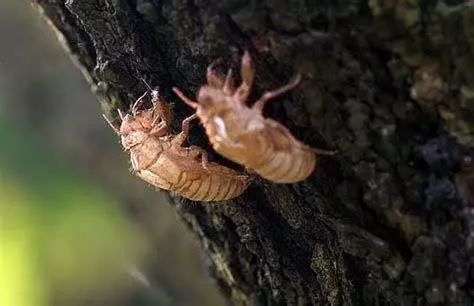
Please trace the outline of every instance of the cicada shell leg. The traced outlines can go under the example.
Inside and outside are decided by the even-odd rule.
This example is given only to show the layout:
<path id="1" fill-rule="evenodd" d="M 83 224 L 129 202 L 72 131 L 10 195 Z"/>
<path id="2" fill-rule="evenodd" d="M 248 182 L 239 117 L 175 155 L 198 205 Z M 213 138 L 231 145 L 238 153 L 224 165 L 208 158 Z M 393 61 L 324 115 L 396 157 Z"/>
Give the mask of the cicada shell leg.
<path id="1" fill-rule="evenodd" d="M 148 92 L 149 91 L 147 91 L 135 101 L 131 107 L 131 111 L 133 115 L 136 115 L 140 107 L 142 106 L 144 98 L 147 96 Z"/>
<path id="2" fill-rule="evenodd" d="M 300 83 L 301 79 L 301 75 L 297 74 L 291 82 L 275 90 L 266 92 L 262 96 L 252 107 L 252 108 L 257 110 L 260 112 L 262 112 L 267 102 L 295 88 Z"/>
<path id="3" fill-rule="evenodd" d="M 182 91 L 175 87 L 172 88 L 172 89 L 175 93 L 183 102 L 189 106 L 194 109 L 197 109 L 199 104 L 197 104 L 199 103 L 190 99 L 187 96 L 186 97 Z"/>
<path id="4" fill-rule="evenodd" d="M 150 132 L 151 135 L 160 137 L 166 135 L 169 127 L 165 121 L 162 121 L 158 124 L 153 126 L 152 130 Z"/>
<path id="5" fill-rule="evenodd" d="M 206 77 L 208 85 L 215 88 L 220 89 L 224 86 L 224 82 L 223 78 L 222 78 L 215 73 L 214 68 L 217 64 L 221 62 L 222 59 L 217 59 L 210 64 L 207 69 Z"/>
<path id="6" fill-rule="evenodd" d="M 234 82 L 232 74 L 232 69 L 229 69 L 227 74 L 226 77 L 223 88 L 222 89 L 225 94 L 230 95 L 234 93 L 235 89 Z"/>
<path id="7" fill-rule="evenodd" d="M 182 131 L 172 140 L 174 145 L 180 147 L 184 143 L 187 138 L 189 134 L 190 125 L 191 121 L 197 118 L 197 116 L 198 115 L 194 114 L 189 117 L 185 118 L 182 122 Z"/>
<path id="8" fill-rule="evenodd" d="M 241 70 L 241 75 L 242 81 L 241 85 L 237 89 L 235 95 L 236 100 L 244 104 L 250 93 L 253 83 L 255 72 L 252 61 L 250 55 L 247 50 L 242 57 Z"/>
<path id="9" fill-rule="evenodd" d="M 171 126 L 172 116 L 173 116 L 171 106 L 165 101 L 160 96 L 157 88 L 155 88 L 152 92 L 152 101 L 153 105 L 152 109 L 154 118 L 152 123 L 152 127 L 153 126 L 159 122 L 164 122 L 167 127 Z"/>
<path id="10" fill-rule="evenodd" d="M 123 121 L 124 121 L 125 116 L 124 116 L 123 112 L 119 109 L 117 109 L 117 111 L 122 122 Z"/>

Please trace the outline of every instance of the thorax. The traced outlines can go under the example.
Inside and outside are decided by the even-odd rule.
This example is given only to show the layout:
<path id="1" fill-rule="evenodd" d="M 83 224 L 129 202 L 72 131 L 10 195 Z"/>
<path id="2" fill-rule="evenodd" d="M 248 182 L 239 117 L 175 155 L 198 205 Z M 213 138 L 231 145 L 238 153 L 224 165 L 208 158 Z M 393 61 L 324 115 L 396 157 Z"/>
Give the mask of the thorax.
<path id="1" fill-rule="evenodd" d="M 147 168 L 156 161 L 160 154 L 164 151 L 168 150 L 171 146 L 170 141 L 164 137 L 160 137 L 164 139 L 162 139 L 150 136 L 140 143 L 131 148 L 130 149 L 130 154 L 133 170 L 139 171 Z"/>

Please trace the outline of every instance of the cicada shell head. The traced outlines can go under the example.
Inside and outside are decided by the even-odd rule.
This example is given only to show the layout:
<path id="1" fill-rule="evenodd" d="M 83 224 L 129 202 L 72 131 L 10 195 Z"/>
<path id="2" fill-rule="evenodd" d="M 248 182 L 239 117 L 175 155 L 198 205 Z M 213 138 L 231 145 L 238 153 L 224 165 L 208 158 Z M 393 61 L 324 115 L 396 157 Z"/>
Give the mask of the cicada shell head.
<path id="1" fill-rule="evenodd" d="M 122 120 L 119 130 L 121 136 L 121 140 L 123 147 L 127 150 L 145 141 L 148 136 L 148 130 L 147 126 L 148 120 L 146 120 L 146 112 L 142 115 L 138 114 L 134 116 L 129 114 L 125 115 Z"/>
<path id="2" fill-rule="evenodd" d="M 197 110 L 201 114 L 197 114 L 203 116 L 210 118 L 217 116 L 225 112 L 233 110 L 234 106 L 228 95 L 227 95 L 220 89 L 215 88 L 208 86 L 202 86 L 199 91 L 197 97 L 197 102 L 199 103 L 199 107 Z"/>
<path id="3" fill-rule="evenodd" d="M 294 79 L 287 84 L 265 93 L 249 107 L 247 101 L 253 84 L 255 71 L 249 52 L 245 52 L 242 58 L 241 67 L 241 83 L 238 87 L 234 86 L 231 69 L 225 79 L 213 72 L 213 65 L 209 66 L 207 72 L 207 85 L 202 86 L 198 93 L 196 102 L 189 99 L 178 89 L 174 88 L 175 93 L 187 104 L 196 110 L 196 114 L 199 118 L 205 129 L 213 148 L 221 155 L 254 171 L 264 178 L 279 183 L 295 183 L 306 179 L 314 170 L 316 163 L 316 154 L 325 155 L 333 155 L 336 151 L 311 148 L 294 137 L 290 130 L 277 121 L 263 116 L 263 111 L 266 104 L 277 97 L 292 90 L 300 83 L 301 75 L 297 74 Z"/>
<path id="4" fill-rule="evenodd" d="M 119 129 L 114 128 L 112 124 L 106 119 L 112 127 L 121 137 L 123 146 L 127 150 L 145 141 L 149 136 L 160 137 L 166 136 L 170 133 L 169 128 L 172 118 L 172 114 L 170 106 L 159 98 L 159 94 L 158 89 L 151 89 L 151 101 L 153 105 L 150 109 L 140 109 L 144 98 L 150 93 L 147 92 L 137 99 L 135 103 L 131 107 L 131 113 L 124 116 L 120 110 L 118 112 L 122 121 Z"/>

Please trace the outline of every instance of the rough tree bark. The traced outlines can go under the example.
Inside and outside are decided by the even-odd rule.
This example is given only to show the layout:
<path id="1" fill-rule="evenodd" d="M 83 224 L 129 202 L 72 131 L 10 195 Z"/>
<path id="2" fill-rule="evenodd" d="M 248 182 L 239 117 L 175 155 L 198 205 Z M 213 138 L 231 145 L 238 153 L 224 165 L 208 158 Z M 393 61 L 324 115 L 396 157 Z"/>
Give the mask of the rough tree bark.
<path id="1" fill-rule="evenodd" d="M 338 148 L 340 153 L 334 158 L 322 158 L 315 174 L 308 181 L 291 185 L 276 185 L 258 178 L 243 196 L 233 201 L 211 205 L 170 197 L 170 202 L 182 219 L 197 236 L 210 259 L 212 269 L 223 292 L 239 305 L 469 305 L 473 303 L 474 222 L 472 177 L 468 149 L 474 142 L 474 4 L 458 0 L 393 1 L 371 0 L 314 1 L 292 0 L 238 1 L 186 0 L 36 0 L 35 4 L 51 23 L 90 83 L 106 113 L 111 115 L 116 108 L 124 109 L 146 89 L 140 78 L 160 87 L 167 100 L 175 103 L 176 127 L 189 111 L 169 90 L 176 85 L 192 96 L 204 81 L 205 68 L 213 59 L 222 58 L 235 68 L 243 51 L 249 49 L 257 63 L 256 97 L 265 90 L 285 83 L 297 71 L 302 72 L 304 81 L 298 89 L 269 106 L 267 113 L 286 125 L 300 138 L 314 146 Z M 195 126 L 190 141 L 210 150 L 200 128 Z M 222 163 L 237 167 L 214 155 Z"/>

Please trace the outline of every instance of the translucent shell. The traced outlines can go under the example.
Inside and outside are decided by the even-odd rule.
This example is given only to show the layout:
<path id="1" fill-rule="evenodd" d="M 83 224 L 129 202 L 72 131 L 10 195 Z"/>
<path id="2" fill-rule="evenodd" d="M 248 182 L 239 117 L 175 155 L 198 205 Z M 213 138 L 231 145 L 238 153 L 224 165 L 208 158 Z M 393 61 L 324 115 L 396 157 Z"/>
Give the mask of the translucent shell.
<path id="1" fill-rule="evenodd" d="M 173 88 L 174 92 L 187 104 L 196 110 L 196 114 L 205 128 L 207 134 L 214 150 L 225 157 L 250 169 L 266 179 L 279 183 L 294 183 L 304 180 L 309 177 L 314 170 L 317 162 L 317 154 L 333 155 L 335 151 L 323 150 L 309 147 L 294 137 L 288 129 L 278 122 L 262 115 L 263 110 L 267 102 L 280 95 L 294 88 L 299 84 L 301 78 L 298 74 L 290 83 L 275 90 L 267 92 L 249 108 L 246 103 L 253 83 L 255 71 L 250 56 L 247 51 L 242 58 L 241 72 L 242 82 L 236 89 L 234 85 L 231 69 L 224 80 L 213 71 L 213 65 L 209 66 L 207 72 L 207 80 L 208 84 L 201 87 L 197 97 L 197 102 L 189 99 L 178 88 Z"/>
<path id="2" fill-rule="evenodd" d="M 182 121 L 182 131 L 177 135 L 171 135 L 170 130 L 171 110 L 168 104 L 160 99 L 157 90 L 152 90 L 152 97 L 153 106 L 149 109 L 139 110 L 140 106 L 145 95 L 139 98 L 132 107 L 131 114 L 124 115 L 120 112 L 121 123 L 120 128 L 116 128 L 109 120 L 105 118 L 114 130 L 121 138 L 122 144 L 126 150 L 130 152 L 132 168 L 138 177 L 151 184 L 162 189 L 170 191 L 189 199 L 199 201 L 220 201 L 234 198 L 243 193 L 248 186 L 249 180 L 247 176 L 241 174 L 236 171 L 213 162 L 208 161 L 206 152 L 201 148 L 194 146 L 183 147 L 183 145 L 189 133 L 190 122 L 197 116 L 193 115 Z"/>

